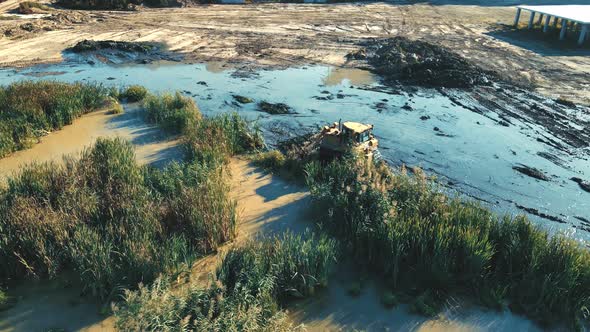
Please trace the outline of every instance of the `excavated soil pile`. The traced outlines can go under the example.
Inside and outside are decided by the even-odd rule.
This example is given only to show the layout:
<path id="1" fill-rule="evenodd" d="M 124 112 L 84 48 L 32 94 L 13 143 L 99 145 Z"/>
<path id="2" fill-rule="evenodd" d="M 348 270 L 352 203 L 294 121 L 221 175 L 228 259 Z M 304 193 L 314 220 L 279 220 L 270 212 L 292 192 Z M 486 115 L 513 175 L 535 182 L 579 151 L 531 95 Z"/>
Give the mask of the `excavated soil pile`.
<path id="1" fill-rule="evenodd" d="M 159 48 L 153 43 L 141 42 L 135 42 L 115 41 L 109 40 L 103 41 L 83 40 L 74 45 L 70 50 L 77 53 L 84 52 L 96 51 L 100 50 L 109 49 L 123 51 L 128 52 L 145 53 L 149 53 L 154 51 Z"/>
<path id="2" fill-rule="evenodd" d="M 87 62 L 94 63 L 97 61 L 108 63 L 140 63 L 145 64 L 160 60 L 175 61 L 180 61 L 184 55 L 165 51 L 163 45 L 153 42 L 132 42 L 124 41 L 102 40 L 97 41 L 93 40 L 83 40 L 67 50 L 80 54 L 84 57 L 88 57 Z"/>
<path id="3" fill-rule="evenodd" d="M 389 81 L 398 81 L 408 84 L 431 87 L 468 88 L 480 85 L 487 85 L 498 78 L 498 74 L 483 69 L 469 62 L 461 56 L 442 47 L 418 40 L 411 40 L 404 37 L 395 37 L 390 39 L 377 40 L 370 43 L 365 50 L 358 51 L 353 54 L 349 54 L 349 58 L 359 60 L 365 57 L 377 73 Z"/>
<path id="4" fill-rule="evenodd" d="M 288 139 L 277 143 L 277 148 L 290 159 L 299 161 L 300 162 L 305 162 L 310 160 L 319 150 L 322 134 L 315 132 L 311 132 Z"/>

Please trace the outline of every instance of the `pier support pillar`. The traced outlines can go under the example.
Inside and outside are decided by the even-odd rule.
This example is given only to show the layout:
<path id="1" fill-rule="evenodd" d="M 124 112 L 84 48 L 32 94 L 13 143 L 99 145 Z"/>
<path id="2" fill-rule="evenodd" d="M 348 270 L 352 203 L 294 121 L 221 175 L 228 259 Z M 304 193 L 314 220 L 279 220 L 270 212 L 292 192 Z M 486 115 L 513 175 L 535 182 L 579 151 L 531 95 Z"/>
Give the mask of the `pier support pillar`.
<path id="1" fill-rule="evenodd" d="M 532 29 L 534 21 L 535 13 L 536 12 L 531 12 L 528 25 L 528 29 Z"/>
<path id="2" fill-rule="evenodd" d="M 568 21 L 564 19 L 562 19 L 562 25 L 559 39 L 562 40 L 565 38 L 567 29 Z"/>
<path id="3" fill-rule="evenodd" d="M 514 27 L 518 28 L 518 24 L 520 17 L 521 13 L 521 9 L 519 8 L 518 8 L 517 9 L 514 22 Z"/>
<path id="4" fill-rule="evenodd" d="M 586 36 L 588 33 L 589 27 L 590 25 L 588 24 L 584 24 L 581 29 L 580 36 L 578 41 L 578 45 L 580 45 L 580 46 L 584 43 Z"/>
<path id="5" fill-rule="evenodd" d="M 545 23 L 543 29 L 543 31 L 545 34 L 548 30 L 549 25 L 551 17 L 551 16 L 548 15 L 546 18 Z"/>

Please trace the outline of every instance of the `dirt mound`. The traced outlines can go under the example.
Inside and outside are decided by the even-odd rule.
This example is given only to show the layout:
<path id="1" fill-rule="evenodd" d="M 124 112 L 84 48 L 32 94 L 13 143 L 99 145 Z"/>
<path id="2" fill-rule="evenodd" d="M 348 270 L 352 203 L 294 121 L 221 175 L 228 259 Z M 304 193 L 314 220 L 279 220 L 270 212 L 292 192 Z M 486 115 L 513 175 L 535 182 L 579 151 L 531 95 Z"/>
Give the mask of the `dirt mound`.
<path id="1" fill-rule="evenodd" d="M 571 180 L 577 183 L 578 183 L 579 187 L 585 191 L 590 192 L 590 181 L 586 181 L 580 178 L 576 177 L 572 177 Z"/>
<path id="2" fill-rule="evenodd" d="M 469 62 L 461 56 L 440 46 L 417 40 L 411 40 L 404 37 L 395 37 L 390 39 L 376 40 L 372 42 L 363 50 L 349 54 L 348 59 L 357 59 L 365 57 L 377 73 L 383 76 L 386 80 L 403 82 L 409 84 L 432 87 L 467 88 L 479 85 L 489 85 L 493 79 L 497 79 L 497 74 L 483 69 Z"/>
<path id="3" fill-rule="evenodd" d="M 102 50 L 107 49 L 117 50 L 126 52 L 147 53 L 151 52 L 158 49 L 158 48 L 155 44 L 146 42 L 136 42 L 116 41 L 108 40 L 102 41 L 86 40 L 82 40 L 74 46 L 70 48 L 71 51 L 76 53 L 94 51 Z"/>
<path id="4" fill-rule="evenodd" d="M 536 168 L 520 164 L 522 165 L 518 165 L 511 167 L 515 170 L 521 173 L 539 180 L 545 181 L 549 181 L 552 179 L 548 176 L 542 171 Z"/>
<path id="5" fill-rule="evenodd" d="M 280 151 L 291 159 L 299 161 L 307 161 L 312 155 L 318 151 L 320 146 L 322 135 L 317 132 L 308 132 L 308 133 L 297 136 L 277 143 L 277 147 Z"/>
<path id="6" fill-rule="evenodd" d="M 271 103 L 264 101 L 262 101 L 258 103 L 258 110 L 273 115 L 296 114 L 290 106 L 283 103 Z"/>

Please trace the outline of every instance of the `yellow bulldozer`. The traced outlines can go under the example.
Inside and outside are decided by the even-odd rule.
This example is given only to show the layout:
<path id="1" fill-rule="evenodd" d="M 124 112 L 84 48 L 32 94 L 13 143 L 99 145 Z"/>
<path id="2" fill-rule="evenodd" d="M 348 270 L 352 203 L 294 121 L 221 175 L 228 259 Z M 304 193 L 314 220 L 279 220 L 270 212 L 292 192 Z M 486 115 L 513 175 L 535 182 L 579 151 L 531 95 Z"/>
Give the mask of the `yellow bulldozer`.
<path id="1" fill-rule="evenodd" d="M 331 126 L 323 126 L 321 134 L 321 139 L 319 152 L 321 160 L 329 160 L 334 158 L 338 158 L 349 152 L 355 152 L 359 155 L 371 160 L 376 161 L 382 160 L 378 148 L 378 141 L 372 133 L 373 125 L 347 121 L 348 122 L 334 122 Z"/>

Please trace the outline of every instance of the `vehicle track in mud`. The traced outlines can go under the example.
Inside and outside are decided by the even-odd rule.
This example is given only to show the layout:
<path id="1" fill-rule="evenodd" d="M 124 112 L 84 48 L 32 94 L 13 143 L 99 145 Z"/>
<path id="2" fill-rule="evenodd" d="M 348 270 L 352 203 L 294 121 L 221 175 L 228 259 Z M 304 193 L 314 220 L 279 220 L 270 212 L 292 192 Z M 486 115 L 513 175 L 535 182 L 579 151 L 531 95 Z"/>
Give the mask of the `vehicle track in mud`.
<path id="1" fill-rule="evenodd" d="M 24 66 L 36 63 L 57 62 L 63 60 L 63 50 L 83 39 L 162 42 L 167 45 L 169 50 L 182 53 L 188 61 L 205 61 L 216 60 L 248 62 L 252 65 L 283 66 L 311 64 L 346 65 L 345 54 L 360 48 L 359 44 L 368 38 L 379 38 L 397 36 L 427 40 L 454 50 L 487 70 L 493 70 L 524 84 L 533 84 L 538 91 L 553 98 L 564 96 L 574 101 L 590 104 L 590 53 L 588 49 L 562 49 L 549 46 L 525 33 L 519 34 L 504 31 L 497 23 L 512 23 L 514 8 L 497 6 L 483 7 L 448 5 L 409 4 L 406 0 L 393 3 L 364 3 L 327 5 L 307 4 L 208 5 L 185 8 L 150 9 L 142 8 L 136 12 L 90 11 L 59 10 L 50 12 L 51 18 L 0 20 L 0 66 Z M 26 32 L 19 26 L 30 21 L 37 28 Z M 17 0 L 10 0 L 3 4 L 4 11 L 17 4 Z M 13 35 L 4 35 L 8 29 Z"/>

